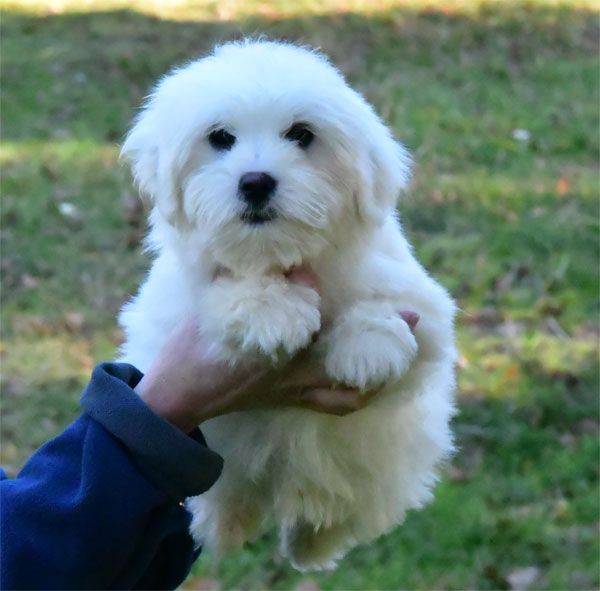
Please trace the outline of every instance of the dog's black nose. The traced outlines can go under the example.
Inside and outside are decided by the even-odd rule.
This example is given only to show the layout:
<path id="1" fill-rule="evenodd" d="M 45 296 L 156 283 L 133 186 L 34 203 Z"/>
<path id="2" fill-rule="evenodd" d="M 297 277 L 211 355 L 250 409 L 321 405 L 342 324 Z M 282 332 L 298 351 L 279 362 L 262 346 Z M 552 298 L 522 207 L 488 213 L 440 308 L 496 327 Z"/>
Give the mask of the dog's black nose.
<path id="1" fill-rule="evenodd" d="M 245 202 L 254 208 L 260 208 L 266 204 L 273 193 L 277 185 L 277 181 L 273 177 L 266 173 L 262 172 L 249 172 L 242 175 L 239 182 L 239 191 Z"/>

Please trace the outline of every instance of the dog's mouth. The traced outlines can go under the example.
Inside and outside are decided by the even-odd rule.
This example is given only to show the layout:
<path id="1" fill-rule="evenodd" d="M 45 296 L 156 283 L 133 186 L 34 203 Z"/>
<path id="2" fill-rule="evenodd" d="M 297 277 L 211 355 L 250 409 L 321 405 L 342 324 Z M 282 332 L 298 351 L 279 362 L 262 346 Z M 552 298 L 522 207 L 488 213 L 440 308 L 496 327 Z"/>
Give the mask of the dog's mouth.
<path id="1" fill-rule="evenodd" d="M 240 219 L 245 223 L 249 225 L 261 225 L 273 221 L 277 216 L 275 211 L 271 208 L 268 208 L 260 211 L 258 211 L 251 209 L 247 209 L 241 214 Z"/>

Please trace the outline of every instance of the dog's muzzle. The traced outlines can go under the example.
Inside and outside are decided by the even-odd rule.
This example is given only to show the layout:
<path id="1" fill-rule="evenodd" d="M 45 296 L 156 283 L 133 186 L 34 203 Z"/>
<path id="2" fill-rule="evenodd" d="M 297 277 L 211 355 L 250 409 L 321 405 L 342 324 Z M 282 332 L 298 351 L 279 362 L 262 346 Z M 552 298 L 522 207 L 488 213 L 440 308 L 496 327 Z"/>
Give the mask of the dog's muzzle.
<path id="1" fill-rule="evenodd" d="M 268 206 L 270 200 L 277 186 L 277 181 L 270 175 L 264 172 L 247 172 L 240 179 L 238 189 L 241 199 L 246 203 L 247 207 L 241 217 L 242 221 L 252 224 L 261 224 L 272 220 L 275 216 L 274 210 Z"/>

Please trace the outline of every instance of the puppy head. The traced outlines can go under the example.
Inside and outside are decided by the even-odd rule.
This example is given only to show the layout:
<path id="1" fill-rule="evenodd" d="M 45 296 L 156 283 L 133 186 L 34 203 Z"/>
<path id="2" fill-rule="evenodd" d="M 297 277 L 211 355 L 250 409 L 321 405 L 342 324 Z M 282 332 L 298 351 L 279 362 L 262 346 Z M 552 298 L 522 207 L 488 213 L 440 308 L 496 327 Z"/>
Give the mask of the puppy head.
<path id="1" fill-rule="evenodd" d="M 128 136 L 121 152 L 129 159 L 141 190 L 154 203 L 153 222 L 155 230 L 172 225 L 171 236 L 200 239 L 218 262 L 232 268 L 290 266 L 310 259 L 353 225 L 378 224 L 392 211 L 409 174 L 409 159 L 403 147 L 394 140 L 387 128 L 361 96 L 349 88 L 338 71 L 317 53 L 291 45 L 265 41 L 249 41 L 222 45 L 210 56 L 170 73 L 155 89 Z"/>

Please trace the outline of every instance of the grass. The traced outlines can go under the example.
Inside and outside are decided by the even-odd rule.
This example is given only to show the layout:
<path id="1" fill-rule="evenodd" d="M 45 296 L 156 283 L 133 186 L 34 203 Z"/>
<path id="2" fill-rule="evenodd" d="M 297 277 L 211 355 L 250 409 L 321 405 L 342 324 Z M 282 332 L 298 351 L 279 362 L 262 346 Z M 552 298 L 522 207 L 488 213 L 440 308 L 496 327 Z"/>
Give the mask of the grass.
<path id="1" fill-rule="evenodd" d="M 590 589 L 599 587 L 598 426 L 598 213 L 598 82 L 599 16 L 594 2 L 449 0 L 315 0 L 157 2 L 8 0 L 2 3 L 3 144 L 0 153 L 2 168 L 2 464 L 14 474 L 34 448 L 59 431 L 77 412 L 77 398 L 96 360 L 114 357 L 120 338 L 114 315 L 141 280 L 148 263 L 139 246 L 143 222 L 126 172 L 117 163 L 118 145 L 141 100 L 153 82 L 171 66 L 205 52 L 215 42 L 246 34 L 264 33 L 321 46 L 380 111 L 414 153 L 418 166 L 413 188 L 399 209 L 419 258 L 455 294 L 462 310 L 457 327 L 462 355 L 459 379 L 460 411 L 455 424 L 460 450 L 429 508 L 409 516 L 404 526 L 370 546 L 354 550 L 333 574 L 297 574 L 278 560 L 271 535 L 215 566 L 202 558 L 187 584 L 188 588 L 267 589 L 498 589 L 516 587 L 526 567 L 534 589 Z"/>

